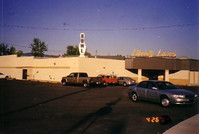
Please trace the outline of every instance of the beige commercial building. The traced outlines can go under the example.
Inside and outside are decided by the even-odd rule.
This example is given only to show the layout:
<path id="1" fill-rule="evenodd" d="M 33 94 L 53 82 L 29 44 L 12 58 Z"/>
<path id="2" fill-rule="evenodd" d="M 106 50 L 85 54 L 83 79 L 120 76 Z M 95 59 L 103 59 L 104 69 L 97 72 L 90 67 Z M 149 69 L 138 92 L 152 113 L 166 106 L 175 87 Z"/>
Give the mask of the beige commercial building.
<path id="1" fill-rule="evenodd" d="M 152 58 L 144 59 L 144 61 L 140 61 L 133 59 L 120 60 L 112 59 L 93 58 L 81 57 L 74 57 L 46 58 L 24 57 L 18 57 L 15 55 L 11 55 L 7 56 L 0 56 L 0 72 L 9 75 L 13 78 L 19 79 L 36 80 L 43 81 L 60 82 L 62 77 L 68 75 L 73 72 L 87 72 L 89 76 L 97 76 L 100 74 L 110 74 L 118 76 L 127 76 L 132 78 L 139 82 L 140 81 L 149 79 L 153 76 L 158 76 L 157 79 L 164 79 L 178 85 L 199 85 L 199 77 L 198 60 L 194 61 L 184 61 L 182 62 L 178 60 L 174 62 L 174 60 L 170 61 L 164 60 L 165 59 L 158 60 L 162 66 L 153 66 L 153 64 L 158 64 L 151 62 Z M 169 62 L 169 66 L 163 66 L 167 63 L 165 62 Z M 178 67 L 178 65 L 185 67 Z"/>

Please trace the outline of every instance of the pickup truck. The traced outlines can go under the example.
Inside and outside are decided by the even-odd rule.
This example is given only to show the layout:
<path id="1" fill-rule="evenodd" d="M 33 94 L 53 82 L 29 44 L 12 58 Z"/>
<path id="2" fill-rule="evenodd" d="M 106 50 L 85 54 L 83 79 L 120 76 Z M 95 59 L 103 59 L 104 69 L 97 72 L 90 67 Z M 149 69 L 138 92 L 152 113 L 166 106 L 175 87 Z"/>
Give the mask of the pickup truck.
<path id="1" fill-rule="evenodd" d="M 98 77 L 88 77 L 88 74 L 83 72 L 74 72 L 76 73 L 71 73 L 71 74 L 65 77 L 62 77 L 61 83 L 63 84 L 61 85 L 76 84 L 83 85 L 83 87 L 89 87 L 91 85 L 98 85 L 102 84 L 102 78 Z"/>
<path id="2" fill-rule="evenodd" d="M 97 76 L 102 78 L 102 83 L 105 85 L 114 84 L 114 85 L 118 84 L 118 78 L 116 76 L 112 75 L 99 75 Z"/>

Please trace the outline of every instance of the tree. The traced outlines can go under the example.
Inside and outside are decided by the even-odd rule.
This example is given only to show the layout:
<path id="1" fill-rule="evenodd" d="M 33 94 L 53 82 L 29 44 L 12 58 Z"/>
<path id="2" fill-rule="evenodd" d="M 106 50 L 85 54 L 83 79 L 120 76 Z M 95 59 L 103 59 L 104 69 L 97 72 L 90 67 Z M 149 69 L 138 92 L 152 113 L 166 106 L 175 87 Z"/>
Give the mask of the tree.
<path id="1" fill-rule="evenodd" d="M 85 55 L 89 57 L 91 56 L 91 53 L 87 52 L 85 52 Z"/>
<path id="2" fill-rule="evenodd" d="M 0 55 L 2 56 L 3 55 L 7 55 L 16 54 L 16 50 L 14 46 L 12 46 L 9 48 L 7 44 L 2 43 L 1 45 L 0 43 Z"/>
<path id="3" fill-rule="evenodd" d="M 9 50 L 9 54 L 16 54 L 16 50 L 14 46 L 11 46 Z"/>
<path id="4" fill-rule="evenodd" d="M 8 55 L 9 50 L 8 45 L 7 45 L 3 43 L 1 44 L 0 45 L 0 53 L 1 57 L 3 55 Z"/>
<path id="5" fill-rule="evenodd" d="M 79 51 L 78 46 L 73 46 L 69 45 L 68 47 L 67 45 L 67 50 L 65 55 L 69 56 L 72 55 L 79 55 Z"/>
<path id="6" fill-rule="evenodd" d="M 19 57 L 23 55 L 23 51 L 22 50 L 18 50 L 20 51 L 17 51 L 17 56 Z"/>
<path id="7" fill-rule="evenodd" d="M 44 51 L 47 51 L 47 46 L 46 48 L 45 42 L 41 42 L 39 38 L 35 38 L 34 37 L 33 42 L 31 45 L 31 52 L 33 56 L 43 57 L 44 55 Z"/>
<path id="8" fill-rule="evenodd" d="M 80 55 L 79 51 L 79 47 L 77 45 L 75 46 L 69 45 L 68 47 L 67 45 L 67 50 L 65 54 L 63 55 L 66 56 L 76 56 Z M 90 53 L 86 51 L 85 54 L 87 56 L 91 56 L 91 54 Z"/>

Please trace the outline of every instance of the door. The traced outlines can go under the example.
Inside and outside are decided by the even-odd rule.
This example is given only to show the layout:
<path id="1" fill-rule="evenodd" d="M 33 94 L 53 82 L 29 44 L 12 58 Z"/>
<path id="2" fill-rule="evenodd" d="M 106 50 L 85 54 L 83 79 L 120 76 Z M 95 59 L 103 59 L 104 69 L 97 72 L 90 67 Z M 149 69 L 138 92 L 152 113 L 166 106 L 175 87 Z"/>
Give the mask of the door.
<path id="1" fill-rule="evenodd" d="M 147 88 L 147 84 L 149 84 L 145 81 L 140 83 L 137 85 L 137 91 L 139 95 L 140 98 L 146 99 L 146 93 L 147 89 L 145 88 Z"/>
<path id="2" fill-rule="evenodd" d="M 22 75 L 22 79 L 27 79 L 27 69 L 23 69 Z"/>
<path id="3" fill-rule="evenodd" d="M 147 88 L 146 97 L 148 100 L 155 101 L 159 100 L 158 90 L 154 89 L 154 87 L 156 87 L 154 83 L 153 82 L 149 82 Z"/>
<path id="4" fill-rule="evenodd" d="M 72 78 L 72 83 L 73 83 L 77 84 L 78 82 L 77 77 L 78 79 L 78 73 L 74 73 L 74 76 Z"/>

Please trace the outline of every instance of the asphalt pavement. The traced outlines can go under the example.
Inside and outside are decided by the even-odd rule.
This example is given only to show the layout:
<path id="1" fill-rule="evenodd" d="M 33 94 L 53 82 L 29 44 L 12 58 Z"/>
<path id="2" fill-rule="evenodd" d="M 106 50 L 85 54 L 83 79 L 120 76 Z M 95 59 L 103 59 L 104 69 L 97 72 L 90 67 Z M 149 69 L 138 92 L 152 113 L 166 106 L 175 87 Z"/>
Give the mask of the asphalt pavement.
<path id="1" fill-rule="evenodd" d="M 182 129 L 183 128 L 188 130 L 192 133 L 196 132 L 194 128 L 198 128 L 196 123 L 196 118 L 198 118 L 199 110 L 198 104 L 181 106 L 173 106 L 166 108 L 161 107 L 160 104 L 142 101 L 135 103 L 129 100 L 127 93 L 128 87 L 117 86 L 99 87 L 84 88 L 80 86 L 63 86 L 59 83 L 45 83 L 29 81 L 11 80 L 0 80 L 0 134 L 47 134 L 51 133 L 56 134 L 77 134 L 81 133 L 86 134 L 130 134 L 134 133 L 145 134 L 155 134 L 168 133 L 172 132 L 177 133 L 178 128 Z M 198 93 L 198 87 L 183 87 L 197 93 Z M 159 121 L 163 116 L 164 122 Z M 183 127 L 178 127 L 183 125 Z"/>

